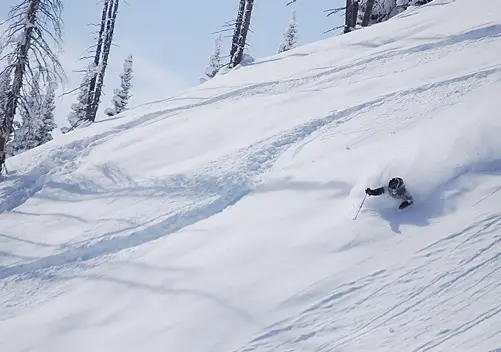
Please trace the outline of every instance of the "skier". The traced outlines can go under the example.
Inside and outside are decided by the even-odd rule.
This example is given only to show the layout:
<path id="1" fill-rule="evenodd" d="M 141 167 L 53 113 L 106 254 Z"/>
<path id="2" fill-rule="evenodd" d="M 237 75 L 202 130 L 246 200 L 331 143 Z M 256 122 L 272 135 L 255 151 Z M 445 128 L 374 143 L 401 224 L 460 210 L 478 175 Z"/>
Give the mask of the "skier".
<path id="1" fill-rule="evenodd" d="M 381 187 L 376 189 L 372 189 L 368 188 L 365 191 L 367 195 L 374 196 L 378 196 L 386 192 L 393 198 L 399 200 L 404 201 L 400 204 L 399 209 L 402 210 L 413 204 L 414 200 L 410 194 L 407 190 L 403 181 L 401 177 L 394 177 L 389 182 L 388 187 Z"/>

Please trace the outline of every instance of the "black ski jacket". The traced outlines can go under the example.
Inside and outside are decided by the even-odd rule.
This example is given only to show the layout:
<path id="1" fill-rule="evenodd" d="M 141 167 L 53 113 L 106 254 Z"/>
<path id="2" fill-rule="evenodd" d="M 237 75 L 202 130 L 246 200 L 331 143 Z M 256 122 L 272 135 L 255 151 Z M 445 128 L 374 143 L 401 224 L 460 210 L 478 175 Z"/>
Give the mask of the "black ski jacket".
<path id="1" fill-rule="evenodd" d="M 411 195 L 407 190 L 405 186 L 405 184 L 402 185 L 402 186 L 396 189 L 393 189 L 386 186 L 375 189 L 368 189 L 367 194 L 373 196 L 378 196 L 387 193 L 393 198 L 399 200 L 406 201 L 410 204 L 409 205 L 413 203 L 414 201 Z"/>

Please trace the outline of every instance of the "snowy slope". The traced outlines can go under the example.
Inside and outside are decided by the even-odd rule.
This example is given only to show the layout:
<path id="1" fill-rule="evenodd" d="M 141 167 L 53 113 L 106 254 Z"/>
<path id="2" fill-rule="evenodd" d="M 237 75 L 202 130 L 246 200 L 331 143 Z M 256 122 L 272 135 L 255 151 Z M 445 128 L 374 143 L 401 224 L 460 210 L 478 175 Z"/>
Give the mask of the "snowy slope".
<path id="1" fill-rule="evenodd" d="M 172 98 L 142 106 L 112 119 L 75 132 L 8 161 L 7 167 L 14 172 L 0 183 L 0 344 L 2 351 L 186 351 L 492 351 L 501 348 L 501 304 L 499 300 L 501 257 L 501 118 L 501 61 L 501 0 L 436 0 L 429 5 L 410 10 L 385 23 L 254 62 Z M 417 202 L 407 212 L 398 212 L 393 199 L 368 198 L 357 221 L 352 221 L 367 187 L 379 187 L 395 174 L 404 178 Z"/>

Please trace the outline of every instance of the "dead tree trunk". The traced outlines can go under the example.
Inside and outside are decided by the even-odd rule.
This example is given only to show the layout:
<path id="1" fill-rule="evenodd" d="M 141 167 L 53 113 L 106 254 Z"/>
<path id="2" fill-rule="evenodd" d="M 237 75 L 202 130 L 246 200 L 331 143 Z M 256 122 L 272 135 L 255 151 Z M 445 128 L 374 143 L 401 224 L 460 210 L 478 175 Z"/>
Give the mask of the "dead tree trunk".
<path id="1" fill-rule="evenodd" d="M 237 15 L 237 19 L 236 19 L 234 32 L 232 40 L 232 44 L 230 52 L 230 67 L 232 67 L 232 62 L 233 64 L 234 57 L 238 49 L 239 43 L 239 39 L 241 34 L 242 28 L 242 24 L 244 16 L 246 1 L 247 0 L 240 0 L 240 2 Z"/>
<path id="2" fill-rule="evenodd" d="M 243 56 L 246 43 L 247 36 L 250 26 L 254 1 L 255 0 L 246 0 L 246 4 L 245 9 L 240 36 L 239 37 L 237 50 L 231 63 L 230 67 L 234 67 L 241 63 Z"/>
<path id="3" fill-rule="evenodd" d="M 106 27 L 108 16 L 108 10 L 110 6 L 110 0 L 105 0 L 102 13 L 102 19 L 98 36 L 98 40 L 94 57 L 94 64 L 95 70 L 92 74 L 89 84 L 89 91 L 86 108 L 86 119 L 92 122 L 92 110 L 94 93 L 96 86 L 97 78 L 98 74 L 97 69 L 99 67 L 101 56 L 104 39 L 104 35 Z"/>
<path id="4" fill-rule="evenodd" d="M 354 28 L 356 27 L 357 23 L 359 6 L 359 2 L 358 0 L 354 0 L 352 8 L 351 21 L 351 27 Z"/>
<path id="5" fill-rule="evenodd" d="M 367 0 L 366 6 L 362 22 L 362 26 L 365 27 L 369 25 L 369 21 L 372 14 L 372 10 L 374 5 L 375 0 Z"/>
<path id="6" fill-rule="evenodd" d="M 345 13 L 345 23 L 343 33 L 348 33 L 352 30 L 350 28 L 351 26 L 351 6 L 352 8 L 351 0 L 346 0 Z"/>
<path id="7" fill-rule="evenodd" d="M 103 47 L 103 55 L 100 72 L 98 76 L 98 79 L 93 97 L 93 101 L 91 106 L 92 112 L 90 121 L 93 122 L 95 121 L 99 105 L 103 87 L 105 74 L 112 43 L 115 25 L 118 9 L 119 4 L 119 0 L 113 0 L 109 9 L 109 15 L 112 15 L 108 18 L 108 22 L 106 30 L 106 35 Z"/>

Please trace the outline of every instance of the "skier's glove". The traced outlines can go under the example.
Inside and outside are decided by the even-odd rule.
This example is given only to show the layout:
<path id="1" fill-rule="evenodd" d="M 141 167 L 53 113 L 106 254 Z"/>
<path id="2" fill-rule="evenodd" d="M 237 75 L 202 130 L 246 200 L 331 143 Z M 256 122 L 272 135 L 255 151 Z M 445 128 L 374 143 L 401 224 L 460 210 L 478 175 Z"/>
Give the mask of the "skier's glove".
<path id="1" fill-rule="evenodd" d="M 366 194 L 369 195 L 373 195 L 373 191 L 369 188 L 368 187 L 365 191 Z"/>
<path id="2" fill-rule="evenodd" d="M 412 204 L 408 201 L 404 201 L 404 203 L 403 201 L 399 207 L 400 210 L 402 210 L 409 206 L 410 205 Z"/>

